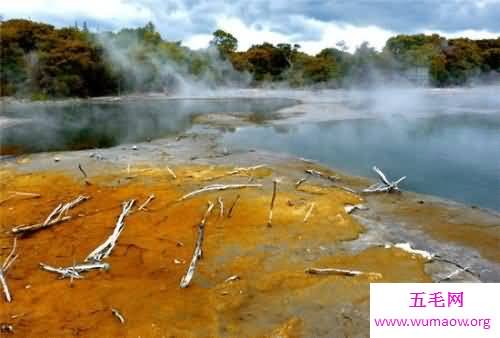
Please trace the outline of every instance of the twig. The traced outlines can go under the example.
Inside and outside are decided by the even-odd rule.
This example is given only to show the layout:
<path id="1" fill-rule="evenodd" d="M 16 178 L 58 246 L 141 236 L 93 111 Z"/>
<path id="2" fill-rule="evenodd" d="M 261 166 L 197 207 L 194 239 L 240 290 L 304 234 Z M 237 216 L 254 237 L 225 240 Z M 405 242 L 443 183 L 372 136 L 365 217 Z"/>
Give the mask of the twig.
<path id="1" fill-rule="evenodd" d="M 338 178 L 337 176 L 329 175 L 326 174 L 320 171 L 319 171 L 312 169 L 309 169 L 305 170 L 306 173 L 311 175 L 327 179 L 333 182 L 334 182 L 339 179 Z"/>
<path id="2" fill-rule="evenodd" d="M 354 276 L 358 276 L 363 275 L 375 278 L 381 278 L 384 276 L 380 273 L 374 272 L 364 272 L 355 270 L 351 270 L 332 268 L 309 268 L 305 270 L 306 273 L 316 275 L 329 275 L 334 274 L 332 275 Z"/>
<path id="3" fill-rule="evenodd" d="M 350 204 L 346 204 L 344 207 L 344 211 L 345 210 L 347 214 L 350 214 L 356 210 L 368 210 L 368 206 L 367 208 L 364 204 L 358 204 L 354 205 Z"/>
<path id="4" fill-rule="evenodd" d="M 238 280 L 240 280 L 240 277 L 237 275 L 233 275 L 231 276 L 226 279 L 225 280 L 224 282 L 226 283 Z"/>
<path id="5" fill-rule="evenodd" d="M 96 262 L 92 262 L 90 263 L 74 264 L 73 266 L 67 267 L 54 267 L 43 263 L 39 263 L 41 268 L 46 271 L 56 273 L 61 275 L 60 278 L 63 279 L 63 278 L 80 279 L 84 277 L 80 273 L 85 272 L 92 270 L 108 270 L 110 266 L 108 263 Z"/>
<path id="6" fill-rule="evenodd" d="M 219 215 L 221 219 L 224 215 L 224 206 L 223 199 L 219 196 L 217 199 L 220 211 L 220 214 Z"/>
<path id="7" fill-rule="evenodd" d="M 139 206 L 138 210 L 140 211 L 147 208 L 145 207 L 156 197 L 154 196 L 156 195 L 152 194 L 150 195 L 149 195 L 145 202 L 140 206 Z"/>
<path id="8" fill-rule="evenodd" d="M 29 232 L 33 232 L 71 219 L 71 216 L 67 215 L 68 211 L 76 206 L 81 203 L 89 199 L 89 196 L 80 195 L 74 200 L 64 204 L 59 204 L 48 216 L 43 223 L 39 223 L 30 225 L 23 225 L 17 226 L 11 229 L 11 233 L 17 234 L 21 233 L 22 234 Z"/>
<path id="9" fill-rule="evenodd" d="M 242 172 L 246 172 L 256 170 L 258 169 L 267 166 L 264 164 L 260 164 L 255 166 L 249 167 L 242 167 L 236 168 L 233 170 L 226 173 L 229 175 L 234 175 L 238 174 Z"/>
<path id="10" fill-rule="evenodd" d="M 93 251 L 89 254 L 85 260 L 87 262 L 91 261 L 94 262 L 99 262 L 103 259 L 108 257 L 113 249 L 120 235 L 123 230 L 125 225 L 124 220 L 127 215 L 130 211 L 132 207 L 136 200 L 130 200 L 122 204 L 122 211 L 119 216 L 112 234 L 108 238 L 105 242 L 100 245 Z"/>
<path id="11" fill-rule="evenodd" d="M 124 324 L 125 323 L 125 319 L 123 315 L 121 314 L 119 310 L 115 308 L 111 308 L 112 314 L 122 323 L 120 324 Z"/>
<path id="12" fill-rule="evenodd" d="M 18 256 L 15 253 L 17 246 L 17 240 L 18 239 L 14 238 L 13 245 L 12 249 L 0 268 L 0 283 L 2 286 L 3 292 L 6 300 L 9 304 L 12 301 L 12 297 L 9 289 L 7 284 L 5 276 L 8 270 L 11 266 Z"/>
<path id="13" fill-rule="evenodd" d="M 308 179 L 306 178 L 302 178 L 298 180 L 295 184 L 295 188 L 298 189 L 301 184 L 303 183 Z"/>
<path id="14" fill-rule="evenodd" d="M 254 187 L 255 188 L 262 187 L 262 184 L 230 184 L 226 185 L 218 184 L 213 184 L 200 189 L 196 190 L 185 195 L 178 199 L 178 201 L 182 201 L 189 198 L 201 193 L 212 191 L 218 191 L 230 189 L 238 189 Z"/>
<path id="15" fill-rule="evenodd" d="M 459 268 L 454 271 L 447 276 L 439 280 L 438 279 L 438 283 L 445 281 L 447 281 L 453 278 L 462 272 L 468 272 L 470 273 L 469 267 L 464 267 L 466 268 Z"/>
<path id="16" fill-rule="evenodd" d="M 240 195 L 238 194 L 232 204 L 228 211 L 227 216 L 227 218 L 231 218 L 233 210 L 236 204 L 240 198 Z"/>
<path id="17" fill-rule="evenodd" d="M 214 206 L 212 202 L 208 202 L 208 206 L 202 219 L 198 226 L 198 238 L 197 238 L 192 258 L 190 264 L 186 273 L 182 278 L 180 284 L 180 288 L 184 288 L 188 287 L 191 281 L 195 271 L 198 259 L 200 259 L 203 254 L 202 247 L 204 236 L 204 230 L 207 219 L 211 212 Z"/>
<path id="18" fill-rule="evenodd" d="M 277 188 L 278 180 L 274 179 L 276 180 L 273 180 L 273 192 L 271 201 L 267 225 L 269 227 L 273 226 L 272 225 L 273 210 L 276 196 L 277 192 Z"/>
<path id="19" fill-rule="evenodd" d="M 303 222 L 306 223 L 311 214 L 313 209 L 315 205 L 315 203 L 313 202 L 308 209 L 308 210 L 304 218 Z"/>
<path id="20" fill-rule="evenodd" d="M 79 162 L 78 167 L 79 169 L 82 174 L 83 174 L 84 178 L 87 178 L 88 176 L 87 174 L 80 163 Z"/>
<path id="21" fill-rule="evenodd" d="M 168 166 L 166 168 L 169 173 L 173 178 L 174 179 L 178 178 L 177 177 L 173 170 Z"/>

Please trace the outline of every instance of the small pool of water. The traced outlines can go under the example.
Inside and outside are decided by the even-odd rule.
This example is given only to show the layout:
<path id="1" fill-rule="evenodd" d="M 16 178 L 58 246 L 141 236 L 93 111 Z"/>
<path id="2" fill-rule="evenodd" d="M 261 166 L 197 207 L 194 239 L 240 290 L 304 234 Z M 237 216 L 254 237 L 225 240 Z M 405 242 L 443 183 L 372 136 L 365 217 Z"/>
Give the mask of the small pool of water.
<path id="1" fill-rule="evenodd" d="M 271 126 L 244 127 L 224 135 L 224 143 L 230 148 L 253 148 L 284 152 L 319 161 L 353 174 L 374 177 L 371 167 L 376 164 L 391 178 L 395 179 L 405 175 L 409 177 L 402 185 L 403 189 L 439 196 L 479 206 L 500 210 L 500 115 L 461 114 L 409 120 L 402 118 L 363 120 L 349 120 L 332 122 Z"/>
<path id="2" fill-rule="evenodd" d="M 230 98 L 226 99 L 148 99 L 126 100 L 115 102 L 55 102 L 27 104 L 6 104 L 1 107 L 0 117 L 13 123 L 0 129 L 0 154 L 18 154 L 48 151 L 69 150 L 112 147 L 119 144 L 145 141 L 168 136 L 186 131 L 192 126 L 192 118 L 200 114 L 221 112 L 225 113 L 229 112 L 248 113 L 251 120 L 255 122 L 264 121 L 272 117 L 272 113 L 277 110 L 297 103 L 297 100 L 274 98 Z"/>

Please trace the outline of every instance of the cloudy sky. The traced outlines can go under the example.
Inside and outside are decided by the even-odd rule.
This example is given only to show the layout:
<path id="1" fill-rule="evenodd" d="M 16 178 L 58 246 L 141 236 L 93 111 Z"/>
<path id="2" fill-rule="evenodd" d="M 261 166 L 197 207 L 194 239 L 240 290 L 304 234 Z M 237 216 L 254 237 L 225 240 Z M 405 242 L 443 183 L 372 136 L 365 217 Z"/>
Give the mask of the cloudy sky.
<path id="1" fill-rule="evenodd" d="M 239 41 L 239 49 L 244 50 L 253 44 L 265 41 L 273 43 L 284 42 L 299 43 L 304 51 L 314 54 L 343 40 L 351 51 L 365 40 L 378 49 L 384 45 L 388 37 L 400 33 L 434 32 L 450 37 L 464 36 L 472 38 L 483 38 L 500 37 L 500 0 L 311 0 L 105 0 L 0 0 L 0 13 L 4 20 L 12 18 L 27 18 L 60 26 L 72 25 L 86 21 L 91 30 L 99 31 L 141 26 L 151 20 L 165 39 L 172 40 L 182 40 L 183 44 L 195 49 L 206 47 L 213 31 L 219 28 L 232 33 Z"/>

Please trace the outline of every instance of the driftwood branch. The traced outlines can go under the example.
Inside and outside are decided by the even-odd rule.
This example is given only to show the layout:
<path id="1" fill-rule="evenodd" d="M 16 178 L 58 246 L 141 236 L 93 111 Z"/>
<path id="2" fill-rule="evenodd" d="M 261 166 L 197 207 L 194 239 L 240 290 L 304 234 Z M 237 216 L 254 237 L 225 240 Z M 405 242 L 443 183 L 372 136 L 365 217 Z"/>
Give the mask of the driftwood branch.
<path id="1" fill-rule="evenodd" d="M 108 270 L 110 266 L 108 263 L 96 262 L 89 263 L 84 263 L 75 265 L 68 267 L 53 267 L 44 263 L 40 263 L 40 267 L 44 270 L 50 272 L 59 274 L 61 279 L 65 278 L 78 279 L 84 278 L 80 273 L 86 272 L 92 270 Z"/>
<path id="2" fill-rule="evenodd" d="M 208 206 L 202 219 L 198 226 L 198 238 L 197 238 L 192 258 L 190 264 L 186 273 L 182 278 L 180 283 L 180 287 L 184 288 L 188 287 L 191 281 L 195 271 L 197 264 L 198 260 L 202 257 L 203 253 L 202 248 L 204 238 L 204 234 L 205 226 L 207 219 L 211 212 L 214 206 L 215 205 L 208 201 Z"/>
<path id="3" fill-rule="evenodd" d="M 156 195 L 152 194 L 150 195 L 149 195 L 145 202 L 141 205 L 139 206 L 138 210 L 140 211 L 148 208 L 145 207 L 156 197 L 154 196 Z"/>
<path id="4" fill-rule="evenodd" d="M 267 226 L 270 227 L 272 226 L 273 210 L 275 202 L 275 200 L 277 192 L 277 186 L 279 181 L 277 180 L 273 180 L 273 192 L 271 201 L 270 206 L 268 218 Z"/>
<path id="5" fill-rule="evenodd" d="M 385 174 L 377 167 L 375 166 L 372 168 L 379 177 L 381 181 L 381 183 L 376 183 L 365 189 L 363 189 L 363 192 L 367 193 L 380 192 L 390 192 L 399 191 L 399 189 L 398 184 L 407 178 L 404 176 L 393 182 L 389 181 Z"/>
<path id="6" fill-rule="evenodd" d="M 17 246 L 17 240 L 18 239 L 14 238 L 13 246 L 9 254 L 3 263 L 0 267 L 0 283 L 2 286 L 3 291 L 6 301 L 10 303 L 12 301 L 12 297 L 5 277 L 8 270 L 12 265 L 15 260 L 19 257 L 15 254 Z"/>
<path id="7" fill-rule="evenodd" d="M 232 189 L 252 188 L 258 188 L 262 187 L 262 184 L 230 184 L 226 185 L 220 184 L 213 184 L 200 189 L 196 190 L 185 195 L 178 199 L 178 201 L 182 201 L 199 194 L 201 193 L 213 191 L 218 191 Z"/>
<path id="8" fill-rule="evenodd" d="M 224 205 L 222 197 L 219 196 L 217 199 L 217 200 L 219 207 L 219 212 L 220 210 L 219 216 L 221 219 L 224 215 Z"/>
<path id="9" fill-rule="evenodd" d="M 68 211 L 76 206 L 81 203 L 89 199 L 89 196 L 80 195 L 74 200 L 64 204 L 59 204 L 48 216 L 43 223 L 39 223 L 30 225 L 23 225 L 17 226 L 11 229 L 11 232 L 15 234 L 33 232 L 71 219 L 71 216 L 67 215 Z"/>
<path id="10" fill-rule="evenodd" d="M 381 273 L 373 272 L 364 272 L 355 270 L 351 270 L 332 268 L 309 268 L 305 270 L 306 273 L 316 275 L 331 275 L 354 276 L 368 276 L 374 278 L 381 278 L 383 277 Z"/>
<path id="11" fill-rule="evenodd" d="M 227 216 L 227 218 L 231 218 L 233 210 L 235 206 L 240 198 L 240 195 L 238 194 L 232 204 L 228 211 Z"/>
<path id="12" fill-rule="evenodd" d="M 89 254 L 85 260 L 87 262 L 99 262 L 103 259 L 108 257 L 115 246 L 118 239 L 125 226 L 124 220 L 130 211 L 132 207 L 136 200 L 130 200 L 122 204 L 122 211 L 119 216 L 112 234 L 108 238 L 105 242 L 98 246 L 94 251 Z"/>

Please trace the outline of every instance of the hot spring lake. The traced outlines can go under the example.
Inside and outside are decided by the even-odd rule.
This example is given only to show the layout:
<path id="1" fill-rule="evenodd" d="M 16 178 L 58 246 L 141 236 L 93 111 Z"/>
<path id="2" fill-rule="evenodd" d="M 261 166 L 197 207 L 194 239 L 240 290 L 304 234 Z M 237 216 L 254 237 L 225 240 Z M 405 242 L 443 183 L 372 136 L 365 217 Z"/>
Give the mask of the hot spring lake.
<path id="1" fill-rule="evenodd" d="M 238 112 L 246 116 L 253 125 L 223 129 L 220 142 L 230 150 L 260 149 L 291 154 L 321 162 L 351 174 L 374 177 L 370 167 L 377 164 L 390 178 L 409 177 L 401 185 L 401 189 L 434 195 L 477 206 L 500 210 L 500 107 L 488 107 L 489 112 L 485 113 L 470 106 L 453 113 L 408 118 L 402 115 L 379 118 L 304 122 L 282 121 L 278 125 L 269 121 L 279 109 L 297 104 L 296 100 L 272 98 L 235 98 L 231 99 L 201 99 L 141 100 L 111 102 L 49 103 L 25 105 L 3 105 L 0 118 L 9 122 L 0 127 L 1 155 L 108 147 L 120 144 L 138 142 L 170 136 L 199 129 L 193 126 L 193 117 L 201 114 Z"/>

